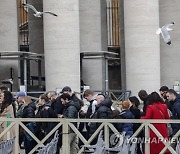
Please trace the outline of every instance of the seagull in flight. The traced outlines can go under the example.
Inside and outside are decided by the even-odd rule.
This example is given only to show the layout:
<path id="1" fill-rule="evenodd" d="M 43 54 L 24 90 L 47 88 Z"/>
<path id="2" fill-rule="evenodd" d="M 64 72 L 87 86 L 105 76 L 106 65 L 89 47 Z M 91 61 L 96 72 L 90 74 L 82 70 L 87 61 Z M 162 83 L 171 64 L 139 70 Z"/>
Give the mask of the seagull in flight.
<path id="1" fill-rule="evenodd" d="M 156 34 L 160 34 L 160 32 L 163 38 L 165 43 L 169 45 L 171 45 L 171 38 L 169 33 L 167 32 L 174 30 L 170 28 L 169 27 L 175 24 L 175 22 L 171 22 L 170 24 L 167 24 L 162 27 L 163 28 L 158 28 L 156 32 Z"/>
<path id="2" fill-rule="evenodd" d="M 33 15 L 36 17 L 42 17 L 43 14 L 48 13 L 49 14 L 57 17 L 58 15 L 49 11 L 45 11 L 43 12 L 37 11 L 35 7 L 29 4 L 25 4 L 23 3 L 22 5 L 33 10 L 35 13 Z"/>

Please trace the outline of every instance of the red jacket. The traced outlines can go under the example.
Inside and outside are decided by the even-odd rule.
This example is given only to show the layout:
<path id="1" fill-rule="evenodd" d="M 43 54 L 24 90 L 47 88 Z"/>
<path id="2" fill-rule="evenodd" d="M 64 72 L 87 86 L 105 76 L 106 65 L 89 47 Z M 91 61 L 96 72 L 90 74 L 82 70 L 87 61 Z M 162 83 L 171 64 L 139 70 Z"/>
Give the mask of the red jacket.
<path id="1" fill-rule="evenodd" d="M 167 107 L 166 105 L 161 103 L 162 102 L 154 102 L 152 105 L 148 105 L 146 112 L 146 115 L 140 118 L 143 119 L 170 119 L 168 112 Z M 162 149 L 164 148 L 164 144 L 161 142 L 160 141 L 156 135 L 151 129 L 150 131 L 150 154 L 159 154 Z M 168 133 L 167 124 L 163 123 L 155 123 L 153 124 L 155 128 L 159 131 L 164 138 L 168 139 Z M 167 153 L 169 153 L 168 151 Z"/>

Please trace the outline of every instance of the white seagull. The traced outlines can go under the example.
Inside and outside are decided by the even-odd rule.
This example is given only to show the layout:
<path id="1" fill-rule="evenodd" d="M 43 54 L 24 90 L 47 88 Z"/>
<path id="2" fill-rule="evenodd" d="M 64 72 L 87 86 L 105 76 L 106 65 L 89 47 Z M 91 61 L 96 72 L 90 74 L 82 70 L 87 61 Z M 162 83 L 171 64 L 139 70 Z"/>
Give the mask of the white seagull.
<path id="1" fill-rule="evenodd" d="M 58 15 L 49 11 L 45 11 L 43 12 L 37 11 L 35 7 L 29 4 L 25 4 L 23 3 L 22 5 L 33 10 L 35 13 L 33 15 L 36 17 L 42 17 L 42 16 L 44 13 L 48 13 L 49 14 L 57 17 Z"/>
<path id="2" fill-rule="evenodd" d="M 13 84 L 13 79 L 11 78 L 9 79 L 1 80 L 2 84 Z"/>
<path id="3" fill-rule="evenodd" d="M 156 34 L 160 34 L 160 32 L 163 38 L 165 43 L 169 45 L 171 45 L 171 38 L 169 33 L 167 32 L 174 30 L 170 28 L 169 27 L 175 24 L 175 22 L 171 22 L 170 24 L 167 24 L 162 27 L 163 28 L 158 28 L 156 32 Z"/>

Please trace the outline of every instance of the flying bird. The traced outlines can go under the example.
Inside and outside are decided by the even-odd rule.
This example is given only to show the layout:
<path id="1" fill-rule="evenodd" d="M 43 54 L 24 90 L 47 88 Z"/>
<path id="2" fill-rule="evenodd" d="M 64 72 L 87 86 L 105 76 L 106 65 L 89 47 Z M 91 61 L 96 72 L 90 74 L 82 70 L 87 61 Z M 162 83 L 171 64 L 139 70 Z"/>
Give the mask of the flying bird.
<path id="1" fill-rule="evenodd" d="M 160 34 L 160 32 L 163 38 L 165 43 L 169 45 L 171 45 L 171 38 L 169 32 L 170 31 L 174 30 L 170 28 L 169 27 L 175 24 L 175 22 L 171 22 L 170 24 L 167 24 L 162 27 L 163 28 L 158 28 L 156 32 L 156 34 Z"/>
<path id="2" fill-rule="evenodd" d="M 32 9 L 35 13 L 33 15 L 36 17 L 42 17 L 43 14 L 48 13 L 49 14 L 57 17 L 58 15 L 49 11 L 45 11 L 43 12 L 37 11 L 35 7 L 29 4 L 23 4 L 25 3 L 21 4 L 25 7 Z"/>
<path id="3" fill-rule="evenodd" d="M 9 79 L 1 80 L 2 84 L 13 84 L 13 79 L 11 78 Z"/>

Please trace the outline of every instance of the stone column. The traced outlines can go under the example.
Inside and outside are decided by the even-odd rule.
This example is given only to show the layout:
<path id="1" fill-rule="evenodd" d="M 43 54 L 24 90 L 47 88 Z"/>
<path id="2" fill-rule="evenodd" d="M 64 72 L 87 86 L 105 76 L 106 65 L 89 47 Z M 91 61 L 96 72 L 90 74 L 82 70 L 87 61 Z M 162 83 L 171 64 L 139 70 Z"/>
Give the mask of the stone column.
<path id="1" fill-rule="evenodd" d="M 33 10 L 29 9 L 28 12 L 28 19 L 29 37 L 29 51 L 32 52 L 42 54 L 44 53 L 44 44 L 43 27 L 43 17 L 39 18 L 36 17 L 32 14 L 34 14 Z M 31 60 L 30 63 L 30 76 L 38 76 L 38 65 L 37 61 L 33 60 Z M 43 11 L 43 0 L 28 0 L 28 4 L 30 4 L 34 6 L 38 11 Z M 42 66 L 41 68 L 42 72 L 42 76 L 44 76 L 44 61 L 42 61 Z M 37 83 L 34 84 L 37 85 Z"/>
<path id="2" fill-rule="evenodd" d="M 0 3 L 0 51 L 18 51 L 18 36 L 17 9 L 17 1 L 15 0 L 1 0 Z M 18 60 L 1 60 L 0 58 L 0 70 L 1 74 L 0 77 L 0 81 L 4 79 L 6 79 L 10 78 L 10 71 L 12 67 L 13 69 L 13 80 L 14 82 L 12 91 L 17 91 L 18 73 Z M 9 86 L 8 86 L 9 88 L 11 87 Z M 1 81 L 0 83 L 1 85 Z"/>
<path id="3" fill-rule="evenodd" d="M 145 0 L 125 0 L 124 3 L 124 18 L 125 38 L 126 70 L 126 89 L 132 91 L 132 95 L 136 95 L 140 89 L 144 89 L 148 91 L 146 92 L 158 91 L 160 87 L 160 53 L 159 36 L 155 34 L 156 30 L 159 26 L 159 1 L 155 0 L 143 1 Z"/>
<path id="4" fill-rule="evenodd" d="M 80 91 L 80 51 L 79 28 L 79 0 L 43 0 L 43 7 L 44 11 L 51 11 L 59 15 L 55 17 L 48 14 L 44 15 L 44 41 L 45 63 L 46 86 L 46 90 L 51 90 L 57 88 L 61 88 L 66 85 L 68 85 L 75 91 Z"/>
<path id="5" fill-rule="evenodd" d="M 160 43 L 161 53 L 160 51 L 161 57 L 161 85 L 166 85 L 170 88 L 172 88 L 175 81 L 178 80 L 180 81 L 180 75 L 179 77 L 180 71 L 179 67 L 180 65 L 180 59 L 179 61 L 180 53 L 179 51 L 180 47 L 180 43 L 179 45 L 180 39 L 180 28 L 179 30 L 180 22 L 180 16 L 178 15 L 180 12 L 180 7 L 179 2 L 178 0 L 174 0 L 173 2 L 166 0 L 159 0 L 160 10 L 160 27 L 171 22 L 175 22 L 175 25 L 174 25 L 169 28 L 171 28 L 175 31 L 170 31 L 169 33 L 171 37 L 172 43 L 170 46 L 164 43 L 164 42 L 161 36 L 160 39 Z"/>
<path id="6" fill-rule="evenodd" d="M 106 0 L 79 0 L 80 2 L 80 38 L 81 52 L 90 52 L 107 51 L 107 38 L 106 13 Z M 82 78 L 85 84 L 90 86 L 91 89 L 96 90 L 105 90 L 105 62 L 103 58 L 99 58 L 97 59 L 83 59 L 82 64 Z"/>

